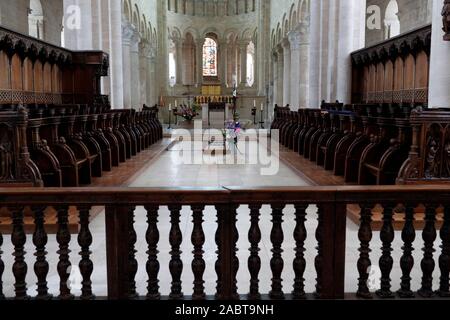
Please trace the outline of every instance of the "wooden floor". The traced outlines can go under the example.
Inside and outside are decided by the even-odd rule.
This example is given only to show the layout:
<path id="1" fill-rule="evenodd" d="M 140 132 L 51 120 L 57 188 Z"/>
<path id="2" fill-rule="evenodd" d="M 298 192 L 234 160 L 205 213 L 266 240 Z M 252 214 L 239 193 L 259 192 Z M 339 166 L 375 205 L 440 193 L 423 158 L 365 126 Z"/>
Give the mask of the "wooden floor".
<path id="1" fill-rule="evenodd" d="M 344 177 L 334 176 L 331 171 L 327 171 L 321 166 L 319 166 L 289 149 L 280 146 L 280 160 L 294 170 L 295 172 L 313 185 L 318 186 L 332 186 L 355 185 L 353 184 L 345 183 Z M 376 206 L 373 211 L 373 218 L 372 229 L 375 231 L 380 231 L 383 225 L 382 214 L 383 210 L 381 206 Z M 356 204 L 352 205 L 348 205 L 347 210 L 348 218 L 358 226 L 360 222 L 360 209 L 359 205 Z M 415 226 L 417 230 L 423 229 L 425 224 L 424 221 L 425 216 L 423 207 L 416 208 L 415 222 Z M 400 207 L 394 215 L 393 225 L 396 230 L 402 230 L 404 225 L 404 213 Z M 439 208 L 436 226 L 439 230 L 441 228 L 443 221 L 443 208 Z"/>
<path id="2" fill-rule="evenodd" d="M 98 178 L 94 178 L 90 187 L 124 187 L 128 186 L 143 172 L 166 150 L 175 142 L 172 139 L 166 138 L 155 144 L 148 149 L 141 152 L 137 155 L 123 163 L 118 167 L 114 167 L 111 172 L 104 172 L 102 177 Z M 46 231 L 49 233 L 56 233 L 57 229 L 57 215 L 55 209 L 49 208 L 46 212 Z M 8 234 L 12 231 L 11 221 L 8 211 L 4 208 L 0 210 L 0 232 Z M 78 216 L 76 208 L 70 206 L 69 213 L 69 228 L 71 233 L 78 233 Z M 25 208 L 25 212 L 24 225 L 26 233 L 30 234 L 34 232 L 33 216 L 29 208 Z M 97 216 L 103 209 L 102 207 L 94 207 L 91 211 L 91 220 Z"/>

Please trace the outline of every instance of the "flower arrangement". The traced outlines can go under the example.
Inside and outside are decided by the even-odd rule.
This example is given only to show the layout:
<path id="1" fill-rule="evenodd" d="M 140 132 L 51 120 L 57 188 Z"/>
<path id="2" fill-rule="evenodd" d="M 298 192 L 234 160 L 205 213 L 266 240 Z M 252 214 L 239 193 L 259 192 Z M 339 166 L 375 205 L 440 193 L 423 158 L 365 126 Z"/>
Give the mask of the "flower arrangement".
<path id="1" fill-rule="evenodd" d="M 239 122 L 229 121 L 225 123 L 225 130 L 222 131 L 222 133 L 225 139 L 226 139 L 228 132 L 228 135 L 234 143 L 236 146 L 238 142 L 238 138 L 242 128 L 240 123 Z"/>
<path id="2" fill-rule="evenodd" d="M 183 118 L 188 121 L 192 121 L 195 117 L 199 115 L 198 110 L 199 110 L 199 106 L 197 104 L 193 104 L 192 106 L 185 105 L 181 105 L 174 114 Z"/>

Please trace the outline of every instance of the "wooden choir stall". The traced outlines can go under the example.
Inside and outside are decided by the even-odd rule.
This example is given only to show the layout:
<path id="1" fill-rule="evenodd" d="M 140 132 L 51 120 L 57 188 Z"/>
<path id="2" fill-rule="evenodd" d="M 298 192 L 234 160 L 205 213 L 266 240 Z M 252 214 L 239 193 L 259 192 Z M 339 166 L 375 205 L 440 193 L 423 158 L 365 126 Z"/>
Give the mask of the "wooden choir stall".
<path id="1" fill-rule="evenodd" d="M 98 51 L 72 52 L 0 27 L 0 186 L 5 187 L 71 187 L 88 186 L 94 177 L 100 177 L 106 172 L 113 170 L 162 138 L 162 127 L 157 117 L 157 108 L 145 108 L 140 112 L 133 110 L 115 110 L 110 106 L 108 97 L 100 95 L 100 78 L 108 75 L 109 59 L 106 53 Z M 0 218 L 8 220 L 9 212 L 0 212 Z M 2 221 L 2 227 L 8 227 L 8 221 Z"/>

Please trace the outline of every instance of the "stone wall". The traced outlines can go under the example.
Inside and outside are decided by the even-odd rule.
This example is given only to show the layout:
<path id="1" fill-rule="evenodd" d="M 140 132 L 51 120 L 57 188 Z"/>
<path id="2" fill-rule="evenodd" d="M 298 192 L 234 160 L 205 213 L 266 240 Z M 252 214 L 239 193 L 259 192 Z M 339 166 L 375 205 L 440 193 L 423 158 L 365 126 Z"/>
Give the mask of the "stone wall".
<path id="1" fill-rule="evenodd" d="M 416 29 L 430 23 L 432 18 L 432 0 L 397 0 L 399 11 L 398 15 L 400 22 L 400 32 L 403 33 Z M 390 1 L 391 0 L 367 0 L 367 7 L 375 5 L 380 8 L 381 18 L 381 29 L 370 30 L 366 27 L 366 47 L 382 41 L 385 40 L 385 32 L 384 20 L 386 9 Z"/>
<path id="2" fill-rule="evenodd" d="M 0 3 L 1 25 L 3 26 L 28 35 L 28 28 L 27 9 L 29 5 L 29 0 L 2 0 Z"/>
<path id="3" fill-rule="evenodd" d="M 0 3 L 0 24 L 3 26 L 25 34 L 29 34 L 28 17 L 28 9 L 30 4 L 30 0 L 2 0 Z M 43 40 L 47 41 L 56 45 L 61 45 L 61 32 L 63 12 L 63 1 L 59 0 L 40 0 L 44 15 L 44 35 Z"/>

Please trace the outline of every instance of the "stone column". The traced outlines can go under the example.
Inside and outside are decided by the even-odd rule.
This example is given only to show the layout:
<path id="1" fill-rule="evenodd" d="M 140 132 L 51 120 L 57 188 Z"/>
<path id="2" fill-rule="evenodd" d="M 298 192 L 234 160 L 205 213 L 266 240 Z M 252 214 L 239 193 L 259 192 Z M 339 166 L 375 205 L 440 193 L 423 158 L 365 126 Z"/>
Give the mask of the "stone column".
<path id="1" fill-rule="evenodd" d="M 203 39 L 196 41 L 196 67 L 197 65 L 196 72 L 196 83 L 199 88 L 201 88 L 203 81 L 203 49 L 204 39 Z"/>
<path id="2" fill-rule="evenodd" d="M 131 65 L 131 104 L 132 108 L 139 109 L 143 106 L 140 105 L 140 74 L 139 69 L 140 71 L 139 62 L 139 47 L 140 37 L 138 32 L 135 32 L 133 36 L 130 49 Z"/>
<path id="3" fill-rule="evenodd" d="M 435 108 L 439 107 L 444 108 L 450 108 L 450 94 L 449 90 L 450 86 L 450 75 L 448 67 L 442 67 L 450 65 L 450 42 L 443 40 L 444 33 L 442 29 L 443 26 L 441 13 L 443 5 L 442 1 L 438 0 L 433 0 L 433 12 L 431 49 L 430 70 L 429 93 L 429 108 Z"/>
<path id="4" fill-rule="evenodd" d="M 297 25 L 295 29 L 288 34 L 289 38 L 291 53 L 291 102 L 293 109 L 309 107 L 309 72 L 306 70 L 309 70 L 309 29 L 308 24 L 302 23 Z"/>
<path id="5" fill-rule="evenodd" d="M 277 99 L 276 103 L 280 106 L 282 106 L 286 103 L 283 101 L 284 75 L 284 56 L 283 49 L 281 45 L 278 45 L 276 50 L 277 54 L 277 71 L 276 69 L 277 77 Z"/>
<path id="6" fill-rule="evenodd" d="M 241 76 L 240 81 L 240 87 L 243 88 L 247 87 L 247 50 L 249 42 L 247 41 L 243 41 L 239 42 L 240 62 L 240 66 L 241 70 L 240 72 Z"/>
<path id="7" fill-rule="evenodd" d="M 273 65 L 272 70 L 273 90 L 273 104 L 278 104 L 278 97 L 279 93 L 278 88 L 278 80 L 279 82 L 278 73 L 278 56 L 276 51 L 273 51 L 272 54 L 272 63 Z"/>
<path id="8" fill-rule="evenodd" d="M 139 46 L 139 64 L 140 86 L 140 101 L 139 105 L 148 104 L 148 99 L 149 89 L 148 85 L 150 81 L 149 76 L 149 71 L 150 65 L 149 61 L 150 55 L 150 44 L 146 41 L 142 41 Z"/>
<path id="9" fill-rule="evenodd" d="M 183 50 L 182 51 L 183 46 L 182 45 L 183 43 L 182 39 L 174 39 L 175 44 L 176 48 L 176 85 L 179 86 L 183 85 L 183 76 L 182 72 L 183 68 L 182 66 Z"/>
<path id="10" fill-rule="evenodd" d="M 102 50 L 106 51 L 110 56 L 110 68 L 109 73 L 107 77 L 102 77 L 101 82 L 101 90 L 102 94 L 110 96 L 110 101 L 112 104 L 113 97 L 113 93 L 111 89 L 112 81 L 112 61 L 111 57 L 110 34 L 110 30 L 111 32 L 109 14 L 110 10 L 109 5 L 109 1 L 102 1 L 98 0 L 100 7 L 101 24 L 100 28 L 101 32 L 101 46 Z M 111 106 L 115 107 L 114 105 Z"/>
<path id="11" fill-rule="evenodd" d="M 313 35 L 310 40 L 309 63 L 309 105 L 306 107 L 314 108 L 318 108 L 320 105 L 320 48 L 321 16 L 321 1 L 310 1 L 310 34 Z"/>
<path id="12" fill-rule="evenodd" d="M 290 44 L 287 38 L 286 38 L 282 40 L 283 51 L 284 69 L 283 74 L 284 78 L 283 83 L 283 103 L 284 105 L 289 104 L 291 104 L 290 98 L 291 99 L 290 93 L 291 85 L 291 55 Z"/>
<path id="13" fill-rule="evenodd" d="M 221 82 L 222 89 L 222 93 L 225 92 L 226 85 L 227 81 L 227 66 L 228 60 L 227 62 L 228 49 L 227 42 L 226 40 L 223 40 L 219 41 L 219 53 L 218 57 L 219 69 L 219 79 Z"/>
<path id="14" fill-rule="evenodd" d="M 301 36 L 300 32 L 295 30 L 288 33 L 288 38 L 290 43 L 291 61 L 291 68 L 290 81 L 291 79 L 290 87 L 291 85 L 290 92 L 290 98 L 291 110 L 297 110 L 300 108 L 299 99 L 300 75 L 304 71 L 300 69 L 300 50 Z"/>
<path id="15" fill-rule="evenodd" d="M 122 10 L 120 1 L 109 0 L 109 10 L 110 34 L 109 38 L 110 54 L 110 67 L 111 89 L 111 104 L 113 108 L 122 109 L 124 108 L 124 92 L 123 71 L 122 66 L 123 62 L 122 39 Z"/>
<path id="16" fill-rule="evenodd" d="M 336 66 L 337 70 L 336 85 L 336 99 L 346 104 L 351 102 L 351 71 L 352 67 L 350 54 L 354 50 L 354 46 L 353 42 L 354 38 L 353 34 L 348 30 L 354 30 L 354 20 L 347 17 L 354 17 L 354 2 L 346 0 L 339 0 L 339 30 L 336 36 L 338 37 L 339 41 L 337 48 L 337 62 Z"/>
<path id="17" fill-rule="evenodd" d="M 149 65 L 148 66 L 149 76 L 147 85 L 148 89 L 147 95 L 148 97 L 148 102 L 150 106 L 159 103 L 157 94 L 156 73 L 156 68 L 157 54 L 156 56 L 157 49 L 151 45 L 149 53 L 148 60 Z"/>
<path id="18" fill-rule="evenodd" d="M 253 62 L 253 67 L 254 81 L 252 86 L 253 88 L 257 88 L 259 89 L 258 94 L 262 96 L 265 96 L 264 87 L 259 87 L 259 78 L 258 67 L 259 63 L 258 58 L 258 51 L 259 53 L 258 47 L 258 43 L 257 39 L 254 39 L 253 41 L 254 45 Z M 260 70 L 261 72 L 264 70 Z"/>
<path id="19" fill-rule="evenodd" d="M 131 67 L 131 43 L 132 43 L 135 31 L 134 26 L 128 23 L 124 23 L 122 27 L 122 44 L 123 60 L 122 64 L 123 76 L 123 104 L 125 108 L 131 108 L 132 106 L 131 93 L 132 95 L 131 88 L 131 72 L 132 74 Z"/>

